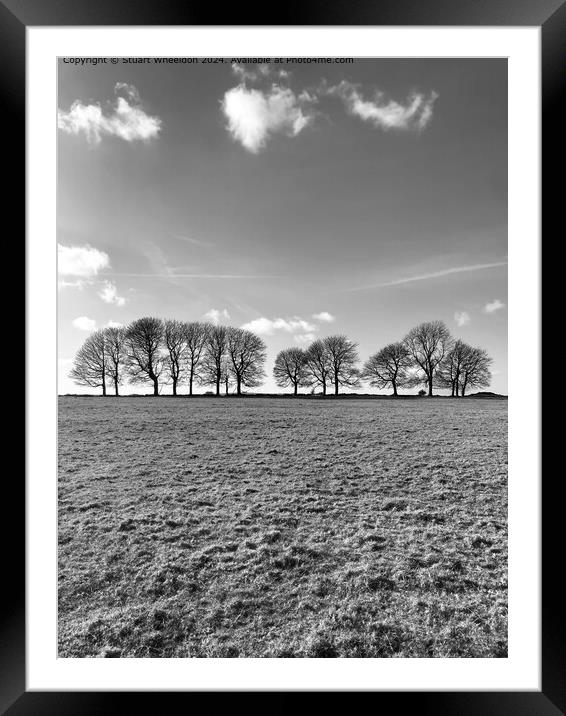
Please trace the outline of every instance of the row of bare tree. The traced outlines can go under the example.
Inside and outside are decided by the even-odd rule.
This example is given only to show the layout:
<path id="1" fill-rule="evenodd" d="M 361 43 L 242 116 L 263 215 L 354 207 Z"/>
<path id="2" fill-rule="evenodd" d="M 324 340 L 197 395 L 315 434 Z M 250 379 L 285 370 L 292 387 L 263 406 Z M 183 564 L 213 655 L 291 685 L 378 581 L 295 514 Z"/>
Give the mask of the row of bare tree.
<path id="1" fill-rule="evenodd" d="M 90 334 L 76 354 L 70 376 L 77 384 L 101 389 L 104 396 L 110 384 L 119 395 L 119 387 L 126 379 L 133 384 L 150 384 L 157 397 L 163 384 L 170 384 L 175 396 L 180 385 L 187 385 L 191 396 L 196 385 L 212 385 L 219 396 L 222 386 L 227 394 L 232 385 L 240 396 L 243 388 L 260 387 L 265 377 L 266 346 L 261 338 L 249 330 L 199 322 L 185 322 L 145 317 L 136 320 L 126 327 L 101 329 Z M 491 379 L 491 359 L 484 350 L 453 339 L 444 323 L 436 321 L 421 324 L 410 331 L 402 341 L 388 345 L 370 357 L 360 371 L 357 345 L 342 334 L 316 340 L 306 349 L 295 347 L 283 350 L 276 357 L 273 372 L 278 387 L 292 387 L 295 396 L 300 388 L 320 389 L 325 396 L 329 387 L 337 396 L 341 387 L 358 388 L 363 380 L 380 389 L 392 388 L 394 396 L 401 389 L 426 384 L 429 395 L 433 395 L 433 386 L 449 388 L 453 396 L 465 395 L 467 389 L 487 387 Z"/>
<path id="2" fill-rule="evenodd" d="M 145 317 L 134 321 L 126 328 L 106 328 L 91 333 L 77 353 L 70 376 L 77 384 L 101 389 L 106 396 L 108 382 L 113 385 L 115 394 L 119 395 L 119 385 L 127 378 L 132 384 L 150 384 L 154 395 L 159 395 L 162 383 L 171 384 L 175 396 L 180 384 L 187 384 L 191 396 L 195 385 L 215 385 L 216 394 L 220 394 L 221 385 L 235 384 L 238 396 L 244 388 L 260 386 L 265 375 L 263 368 L 266 358 L 266 346 L 260 337 L 247 330 L 198 322 L 187 323 L 175 320 L 163 320 L 151 317 Z"/>
<path id="3" fill-rule="evenodd" d="M 492 361 L 484 349 L 472 347 L 460 340 L 454 340 L 443 322 L 435 321 L 421 324 L 412 329 L 402 341 L 387 345 L 369 358 L 361 370 L 356 367 L 359 362 L 357 345 L 344 336 L 331 336 L 314 342 L 305 350 L 295 347 L 283 350 L 275 357 L 274 376 L 279 387 L 292 387 L 295 395 L 300 387 L 320 387 L 325 395 L 330 384 L 337 396 L 340 386 L 357 387 L 365 380 L 372 386 L 381 389 L 391 388 L 396 397 L 400 388 L 412 388 L 423 384 L 427 386 L 428 395 L 433 396 L 433 386 L 450 389 L 452 396 L 464 396 L 468 388 L 487 388 L 491 381 L 490 368 Z"/>

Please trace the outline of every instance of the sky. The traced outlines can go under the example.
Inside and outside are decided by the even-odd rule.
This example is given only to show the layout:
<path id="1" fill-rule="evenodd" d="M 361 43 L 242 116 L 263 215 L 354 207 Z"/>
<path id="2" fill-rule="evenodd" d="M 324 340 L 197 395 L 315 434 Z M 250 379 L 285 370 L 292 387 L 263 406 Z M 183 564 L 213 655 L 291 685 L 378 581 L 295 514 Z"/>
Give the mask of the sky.
<path id="1" fill-rule="evenodd" d="M 147 315 L 191 321 L 205 320 L 254 329 L 267 342 L 268 356 L 263 392 L 279 391 L 270 373 L 278 350 L 306 345 L 317 337 L 340 333 L 357 342 L 362 361 L 424 320 L 444 320 L 454 336 L 486 349 L 494 359 L 491 390 L 507 394 L 507 64 L 503 59 L 365 59 L 342 64 L 246 63 L 228 60 L 208 64 L 132 63 L 76 65 L 58 61 L 58 173 L 57 192 L 59 393 L 94 392 L 68 379 L 74 354 L 91 331 Z M 124 385 L 123 393 L 141 391 Z"/>

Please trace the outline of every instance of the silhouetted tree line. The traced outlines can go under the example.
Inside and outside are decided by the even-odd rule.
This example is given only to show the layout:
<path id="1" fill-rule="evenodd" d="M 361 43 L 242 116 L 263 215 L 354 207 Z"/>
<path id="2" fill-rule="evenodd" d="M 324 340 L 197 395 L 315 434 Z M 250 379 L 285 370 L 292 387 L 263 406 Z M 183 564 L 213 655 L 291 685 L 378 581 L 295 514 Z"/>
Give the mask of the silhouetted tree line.
<path id="1" fill-rule="evenodd" d="M 150 385 L 156 397 L 164 383 L 172 386 L 173 395 L 177 395 L 179 384 L 187 385 L 191 396 L 196 385 L 213 385 L 218 396 L 223 385 L 227 393 L 230 385 L 234 385 L 239 396 L 244 388 L 259 387 L 265 377 L 266 346 L 261 338 L 248 330 L 198 322 L 187 323 L 175 320 L 163 320 L 151 317 L 143 317 L 122 328 L 107 328 L 96 331 L 89 335 L 76 355 L 70 377 L 78 384 L 101 389 L 106 396 L 109 383 L 113 386 L 115 395 L 119 395 L 119 386 L 126 380 L 133 384 Z"/>
<path id="2" fill-rule="evenodd" d="M 360 387 L 362 380 L 379 389 L 391 389 L 396 397 L 399 390 L 425 385 L 429 396 L 433 396 L 433 387 L 450 388 L 452 396 L 464 396 L 468 388 L 487 388 L 491 381 L 490 367 L 493 362 L 485 350 L 473 347 L 460 340 L 454 340 L 443 322 L 434 321 L 420 324 L 411 330 L 402 341 L 387 345 L 369 357 L 361 369 L 357 368 L 359 361 L 356 344 L 343 335 L 330 336 L 312 343 L 307 349 L 291 348 L 282 351 L 275 357 L 274 376 L 279 387 L 292 387 L 295 396 L 299 388 L 320 387 L 324 395 L 330 386 L 336 396 L 339 392 L 340 387 Z"/>
<path id="3" fill-rule="evenodd" d="M 179 385 L 187 385 L 191 396 L 195 386 L 213 386 L 217 396 L 233 387 L 239 396 L 243 389 L 259 387 L 265 378 L 266 345 L 261 338 L 249 330 L 199 322 L 185 322 L 146 317 L 135 320 L 128 327 L 100 329 L 89 335 L 77 353 L 69 376 L 78 384 L 101 389 L 105 396 L 110 385 L 119 396 L 119 386 L 126 380 L 133 384 L 150 385 L 156 397 L 164 384 L 171 385 L 173 394 L 177 396 Z M 306 348 L 295 347 L 281 350 L 275 359 L 273 374 L 278 387 L 290 387 L 296 396 L 301 388 L 325 394 L 330 390 L 337 396 L 341 388 L 359 388 L 364 381 L 379 389 L 391 389 L 396 397 L 399 390 L 425 385 L 429 396 L 433 395 L 433 386 L 450 390 L 453 397 L 465 396 L 467 389 L 488 387 L 491 381 L 491 359 L 485 350 L 454 339 L 442 321 L 421 323 L 409 331 L 404 340 L 384 346 L 359 367 L 358 345 L 343 335 L 335 335 L 316 340 Z"/>

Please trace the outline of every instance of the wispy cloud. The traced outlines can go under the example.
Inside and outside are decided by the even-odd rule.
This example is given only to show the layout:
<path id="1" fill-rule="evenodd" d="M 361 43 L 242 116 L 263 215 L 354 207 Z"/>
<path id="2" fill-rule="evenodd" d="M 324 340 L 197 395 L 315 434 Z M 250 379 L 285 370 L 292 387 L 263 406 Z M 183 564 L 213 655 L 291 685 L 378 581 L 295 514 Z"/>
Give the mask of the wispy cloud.
<path id="1" fill-rule="evenodd" d="M 81 291 L 87 282 L 81 279 L 71 280 L 71 281 L 59 278 L 58 283 L 58 289 L 69 288 L 77 288 Z"/>
<path id="2" fill-rule="evenodd" d="M 271 74 L 271 70 L 268 64 L 264 63 L 255 65 L 255 69 L 249 69 L 246 67 L 237 63 L 232 63 L 231 67 L 233 74 L 237 77 L 240 82 L 251 81 L 256 81 L 263 77 L 267 77 Z"/>
<path id="3" fill-rule="evenodd" d="M 118 291 L 116 286 L 113 282 L 109 281 L 104 281 L 103 286 L 101 290 L 98 294 L 103 301 L 110 304 L 115 304 L 120 307 L 124 306 L 126 302 L 125 297 L 118 295 Z"/>
<path id="4" fill-rule="evenodd" d="M 382 288 L 401 285 L 414 282 L 431 280 L 455 274 L 465 273 L 490 269 L 507 265 L 507 261 L 499 261 L 497 262 L 460 266 L 412 276 L 408 276 L 388 281 L 375 283 L 358 287 L 349 288 L 347 291 L 354 291 L 367 290 L 377 288 Z"/>
<path id="5" fill-rule="evenodd" d="M 115 86 L 114 90 L 116 98 L 104 108 L 99 103 L 91 104 L 84 104 L 79 100 L 74 101 L 68 111 L 58 110 L 58 128 L 67 134 L 76 135 L 83 134 L 88 143 L 95 145 L 100 143 L 104 136 L 113 136 L 129 142 L 140 140 L 146 142 L 156 137 L 161 130 L 162 120 L 158 117 L 148 115 L 142 107 L 139 93 L 133 85 L 119 82 Z"/>
<path id="6" fill-rule="evenodd" d="M 255 82 L 259 80 L 271 77 L 275 77 L 281 79 L 285 79 L 289 77 L 291 73 L 283 69 L 278 68 L 276 69 L 266 63 L 262 63 L 255 65 L 255 69 L 250 69 L 247 67 L 237 63 L 232 63 L 231 68 L 233 73 L 241 83 L 245 83 L 246 81 Z"/>
<path id="7" fill-rule="evenodd" d="M 346 81 L 343 81 L 337 85 L 328 88 L 327 93 L 338 97 L 343 101 L 348 113 L 380 129 L 413 130 L 423 130 L 429 123 L 432 118 L 434 104 L 439 94 L 433 91 L 427 94 L 414 92 L 402 103 L 387 98 L 384 93 L 378 90 L 374 94 L 373 99 L 366 99 L 362 94 L 358 86 Z"/>
<path id="8" fill-rule="evenodd" d="M 149 265 L 150 270 L 147 275 L 156 275 L 166 277 L 174 278 L 174 269 L 169 265 L 169 261 L 161 247 L 157 244 L 151 241 L 148 241 L 139 246 L 140 250 Z M 144 275 L 141 273 L 137 275 Z"/>
<path id="9" fill-rule="evenodd" d="M 141 100 L 138 89 L 134 85 L 122 82 L 118 82 L 115 84 L 114 91 L 115 95 L 119 96 L 123 96 L 130 102 L 137 105 L 141 104 Z"/>
<path id="10" fill-rule="evenodd" d="M 261 274 L 217 273 L 209 273 L 205 271 L 187 271 L 182 269 L 198 268 L 194 265 L 176 266 L 171 265 L 168 258 L 160 246 L 153 242 L 148 241 L 139 247 L 149 266 L 150 271 L 132 272 L 112 272 L 104 274 L 105 278 L 116 277 L 147 278 L 166 279 L 174 282 L 178 279 L 222 279 L 227 280 L 275 278 L 277 276 Z"/>
<path id="11" fill-rule="evenodd" d="M 281 278 L 277 275 L 255 274 L 218 274 L 196 273 L 178 273 L 172 268 L 169 272 L 141 273 L 118 272 L 106 273 L 105 276 L 120 277 L 145 278 L 172 279 L 184 278 L 203 279 L 232 279 L 236 280 L 243 279 L 266 279 Z"/>
<path id="12" fill-rule="evenodd" d="M 217 309 L 213 308 L 206 312 L 203 316 L 216 325 L 220 324 L 224 320 L 230 320 L 230 315 L 227 309 Z"/>
<path id="13" fill-rule="evenodd" d="M 470 314 L 464 310 L 459 312 L 455 312 L 454 319 L 458 327 L 463 327 L 469 324 L 471 320 Z"/>
<path id="14" fill-rule="evenodd" d="M 211 248 L 215 246 L 215 244 L 207 241 L 203 241 L 195 238 L 183 235 L 173 235 L 177 240 L 197 246 L 207 248 Z"/>
<path id="15" fill-rule="evenodd" d="M 483 311 L 488 314 L 491 314 L 505 307 L 505 303 L 498 299 L 496 299 L 488 303 L 484 306 Z"/>

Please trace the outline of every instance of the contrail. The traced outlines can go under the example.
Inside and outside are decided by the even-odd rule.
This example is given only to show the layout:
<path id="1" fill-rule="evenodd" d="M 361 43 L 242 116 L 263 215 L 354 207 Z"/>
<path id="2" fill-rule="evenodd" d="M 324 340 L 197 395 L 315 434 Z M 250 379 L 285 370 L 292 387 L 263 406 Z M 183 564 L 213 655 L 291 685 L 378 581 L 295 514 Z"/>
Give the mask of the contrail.
<path id="1" fill-rule="evenodd" d="M 99 275 L 103 277 L 132 277 L 163 278 L 167 279 L 184 278 L 207 279 L 252 279 L 275 278 L 279 278 L 278 276 L 272 275 L 251 275 L 229 274 L 193 274 L 159 273 L 107 273 Z"/>
<path id="2" fill-rule="evenodd" d="M 427 280 L 454 274 L 478 271 L 508 265 L 506 261 L 488 263 L 455 267 L 419 275 L 400 278 L 385 282 L 372 284 L 364 286 L 351 288 L 347 291 L 355 291 L 366 290 L 374 288 L 381 288 L 405 284 L 408 283 Z"/>

